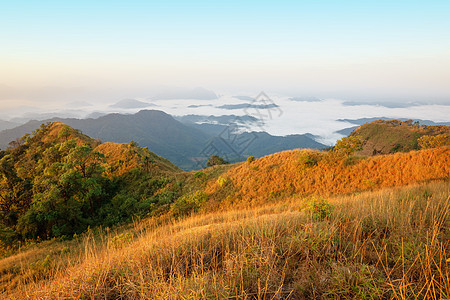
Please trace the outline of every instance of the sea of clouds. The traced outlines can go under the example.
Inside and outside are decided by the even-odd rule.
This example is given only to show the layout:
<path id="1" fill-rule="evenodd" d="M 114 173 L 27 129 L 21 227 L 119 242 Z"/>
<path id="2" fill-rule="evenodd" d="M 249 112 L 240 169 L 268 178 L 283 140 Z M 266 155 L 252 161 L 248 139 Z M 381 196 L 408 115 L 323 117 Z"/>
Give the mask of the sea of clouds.
<path id="1" fill-rule="evenodd" d="M 318 141 L 330 145 L 343 136 L 336 131 L 354 126 L 355 124 L 339 120 L 344 119 L 375 118 L 404 118 L 426 120 L 437 122 L 450 122 L 450 104 L 420 104 L 395 106 L 378 104 L 350 103 L 344 99 L 334 99 L 296 98 L 268 94 L 261 98 L 256 95 L 241 97 L 226 95 L 220 95 L 217 99 L 211 100 L 186 99 L 154 100 L 147 98 L 136 98 L 136 100 L 149 104 L 148 108 L 125 108 L 111 107 L 112 103 L 78 102 L 60 103 L 40 101 L 39 106 L 26 103 L 20 106 L 15 106 L 13 101 L 4 104 L 0 112 L 0 120 L 23 123 L 30 119 L 43 120 L 53 116 L 82 118 L 99 116 L 110 113 L 126 113 L 131 114 L 143 109 L 154 109 L 163 111 L 174 116 L 193 115 L 217 116 L 230 115 L 242 116 L 249 115 L 256 117 L 261 121 L 250 126 L 248 130 L 265 131 L 273 135 L 280 136 L 309 133 L 318 136 Z M 269 105 L 266 109 L 263 105 Z"/>

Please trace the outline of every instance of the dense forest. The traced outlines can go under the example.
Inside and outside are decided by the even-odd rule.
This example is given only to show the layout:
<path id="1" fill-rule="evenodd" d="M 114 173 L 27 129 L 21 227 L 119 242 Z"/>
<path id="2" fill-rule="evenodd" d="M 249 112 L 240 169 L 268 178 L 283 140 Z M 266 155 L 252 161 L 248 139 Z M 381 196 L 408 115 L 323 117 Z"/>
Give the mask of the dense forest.
<path id="1" fill-rule="evenodd" d="M 140 148 L 133 141 L 129 144 L 119 144 L 107 143 L 103 144 L 62 123 L 56 122 L 42 125 L 38 130 L 11 143 L 11 147 L 0 153 L 0 243 L 5 246 L 29 239 L 46 239 L 54 237 L 70 237 L 76 233 L 80 233 L 91 227 L 100 225 L 107 226 L 131 221 L 131 217 L 147 215 L 155 205 L 162 201 L 156 192 L 171 182 L 170 174 L 180 170 L 168 161 L 152 153 L 145 148 Z"/>

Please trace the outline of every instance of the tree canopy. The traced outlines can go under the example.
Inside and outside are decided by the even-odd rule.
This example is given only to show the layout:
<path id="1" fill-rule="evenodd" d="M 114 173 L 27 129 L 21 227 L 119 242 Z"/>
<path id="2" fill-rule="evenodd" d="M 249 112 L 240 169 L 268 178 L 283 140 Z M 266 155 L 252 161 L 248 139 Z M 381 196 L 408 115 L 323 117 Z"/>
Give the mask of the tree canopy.
<path id="1" fill-rule="evenodd" d="M 152 153 L 146 148 L 139 148 L 135 142 L 128 144 L 109 144 L 98 148 L 99 142 L 64 124 L 56 122 L 42 125 L 38 130 L 16 141 L 6 150 L 0 152 L 0 247 L 4 247 L 15 241 L 27 239 L 60 237 L 64 236 L 69 237 L 90 227 L 101 225 L 108 226 L 123 222 L 130 221 L 133 216 L 147 214 L 158 201 L 156 193 L 171 181 L 166 175 L 177 167 Z"/>
<path id="2" fill-rule="evenodd" d="M 230 163 L 221 157 L 217 155 L 211 155 L 206 163 L 208 167 L 209 167 L 217 165 L 229 164 Z"/>

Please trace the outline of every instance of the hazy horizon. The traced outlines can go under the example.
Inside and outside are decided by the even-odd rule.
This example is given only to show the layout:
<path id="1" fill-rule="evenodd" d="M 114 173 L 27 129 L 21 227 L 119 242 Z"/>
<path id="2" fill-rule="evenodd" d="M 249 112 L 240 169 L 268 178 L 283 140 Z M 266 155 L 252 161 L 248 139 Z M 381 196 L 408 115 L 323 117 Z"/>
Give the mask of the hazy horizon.
<path id="1" fill-rule="evenodd" d="M 39 106 L 43 103 L 80 101 L 103 102 L 115 102 L 124 98 L 150 97 L 162 87 L 205 88 L 218 93 L 256 95 L 261 89 L 269 93 L 291 96 L 310 96 L 362 102 L 418 102 L 450 105 L 450 18 L 450 1 L 319 1 L 257 1 L 214 3 L 207 1 L 133 1 L 41 1 L 37 2 L 19 1 L 3 3 L 0 13 L 0 26 L 5 29 L 0 32 L 0 109 L 15 108 L 22 106 Z"/>

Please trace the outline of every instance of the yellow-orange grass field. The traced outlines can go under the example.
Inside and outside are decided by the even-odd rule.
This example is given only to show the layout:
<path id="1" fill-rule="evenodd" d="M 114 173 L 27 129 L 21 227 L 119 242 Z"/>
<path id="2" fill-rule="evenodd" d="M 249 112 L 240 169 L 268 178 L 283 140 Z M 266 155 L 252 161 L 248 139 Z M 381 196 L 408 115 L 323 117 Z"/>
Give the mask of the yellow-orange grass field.
<path id="1" fill-rule="evenodd" d="M 0 261 L 0 271 L 3 281 L 1 298 L 6 299 L 324 299 L 334 298 L 357 299 L 442 299 L 450 298 L 450 257 L 449 253 L 450 221 L 449 180 L 330 197 L 326 200 L 334 208 L 328 217 L 316 220 L 306 208 L 307 198 L 291 197 L 279 202 L 252 208 L 231 209 L 227 211 L 195 215 L 184 219 L 159 222 L 154 219 L 136 221 L 132 227 L 118 231 L 97 230 L 66 242 L 49 241 L 46 246 L 36 247 Z M 377 158 L 367 162 L 366 167 L 377 168 Z M 421 159 L 429 159 L 440 152 L 427 152 Z M 394 156 L 391 162 L 402 163 L 401 156 Z M 356 171 L 363 177 L 363 167 L 359 166 Z M 407 163 L 401 170 L 414 170 Z M 386 180 L 394 175 L 386 175 Z"/>
<path id="2" fill-rule="evenodd" d="M 272 198 L 289 197 L 294 194 L 303 195 L 329 195 L 371 190 L 387 187 L 400 186 L 435 179 L 444 179 L 450 177 L 450 148 L 445 147 L 363 158 L 353 157 L 344 158 L 340 157 L 334 157 L 332 153 L 321 152 L 312 150 L 298 150 L 286 151 L 266 156 L 251 162 L 242 163 L 229 170 L 218 180 L 209 183 L 205 190 L 209 194 L 211 199 L 216 199 L 222 207 L 230 204 L 246 206 L 256 204 L 265 203 Z"/>

